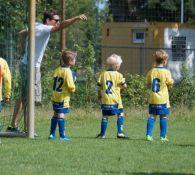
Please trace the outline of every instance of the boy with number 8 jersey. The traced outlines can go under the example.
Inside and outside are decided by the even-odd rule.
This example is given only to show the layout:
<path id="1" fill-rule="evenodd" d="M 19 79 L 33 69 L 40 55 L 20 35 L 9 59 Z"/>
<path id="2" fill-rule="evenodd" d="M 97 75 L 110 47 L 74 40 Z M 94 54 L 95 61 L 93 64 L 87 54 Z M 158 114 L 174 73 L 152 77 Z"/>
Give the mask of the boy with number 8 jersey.
<path id="1" fill-rule="evenodd" d="M 165 65 L 166 67 L 168 60 L 168 56 L 167 54 L 164 50 L 160 49 L 162 50 L 157 50 L 154 54 L 155 61 L 155 65 L 147 74 L 146 78 L 147 84 L 150 89 L 149 106 L 149 115 L 147 123 L 146 138 L 147 141 L 151 141 L 153 140 L 152 136 L 153 132 L 153 128 L 155 123 L 156 117 L 159 116 L 160 118 L 160 138 L 162 142 L 167 141 L 168 141 L 167 136 L 166 138 L 167 124 L 167 116 L 170 112 L 170 108 L 169 95 L 168 89 L 171 88 L 174 82 L 171 75 L 171 72 L 164 67 Z"/>
<path id="2" fill-rule="evenodd" d="M 126 83 L 124 78 L 122 74 L 118 72 L 120 68 L 122 61 L 121 57 L 115 54 L 114 54 L 107 58 L 107 64 L 110 68 L 108 70 L 101 73 L 98 80 L 98 84 L 99 88 L 98 92 L 98 96 L 101 102 L 102 116 L 101 126 L 101 130 L 97 137 L 98 138 L 105 138 L 106 130 L 108 122 L 108 117 L 113 115 L 117 115 L 118 119 L 117 120 L 117 127 L 118 129 L 117 134 L 117 138 L 126 138 L 124 133 L 123 130 L 123 126 L 124 118 L 123 107 L 121 97 L 121 92 L 120 94 L 121 88 L 122 88 L 126 87 Z"/>
<path id="3" fill-rule="evenodd" d="M 63 51 L 62 53 L 61 66 L 60 66 L 54 70 L 53 79 L 53 99 L 52 97 L 54 114 L 51 120 L 50 136 L 49 137 L 50 141 L 55 139 L 55 132 L 57 125 L 59 126 L 59 130 L 60 140 L 63 141 L 67 141 L 71 139 L 65 135 L 65 120 L 64 118 L 65 114 L 69 113 L 69 108 L 70 94 L 74 92 L 75 92 L 75 88 L 74 79 L 70 67 L 74 66 L 76 61 L 76 53 L 71 51 Z"/>

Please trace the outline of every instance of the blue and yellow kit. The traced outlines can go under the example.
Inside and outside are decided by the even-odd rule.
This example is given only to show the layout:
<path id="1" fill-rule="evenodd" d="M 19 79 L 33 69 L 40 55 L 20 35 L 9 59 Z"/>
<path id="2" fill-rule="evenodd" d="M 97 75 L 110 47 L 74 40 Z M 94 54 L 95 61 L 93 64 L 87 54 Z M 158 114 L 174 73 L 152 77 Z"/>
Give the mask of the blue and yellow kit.
<path id="1" fill-rule="evenodd" d="M 117 109 L 121 109 L 123 108 L 120 90 L 121 92 L 121 88 L 125 83 L 125 79 L 122 74 L 116 71 L 109 70 L 107 71 L 103 71 L 100 75 L 98 81 L 98 86 L 100 87 L 101 99 L 101 107 L 103 111 L 110 110 L 114 111 L 109 114 L 113 115 L 118 113 L 121 111 L 117 111 Z M 114 112 L 115 111 L 117 112 Z"/>
<path id="2" fill-rule="evenodd" d="M 71 69 L 68 67 L 62 67 L 60 66 L 54 70 L 53 79 L 53 98 L 52 96 L 53 106 L 54 110 L 57 109 L 69 108 L 70 94 L 73 92 L 75 92 L 75 86 L 73 78 Z"/>
<path id="3" fill-rule="evenodd" d="M 172 86 L 174 82 L 173 78 L 172 80 L 171 72 L 167 69 L 163 67 L 154 67 L 148 72 L 146 77 L 147 83 L 150 88 L 150 95 L 149 100 L 150 108 L 151 108 L 156 105 L 156 107 L 163 108 L 170 108 L 169 95 L 168 88 Z M 161 114 L 160 112 L 159 116 Z"/>
<path id="4" fill-rule="evenodd" d="M 10 98 L 11 94 L 11 75 L 10 70 L 7 63 L 4 59 L 0 57 L 0 100 L 1 102 L 3 98 L 2 95 L 2 81 L 4 81 L 5 87 L 5 98 Z"/>

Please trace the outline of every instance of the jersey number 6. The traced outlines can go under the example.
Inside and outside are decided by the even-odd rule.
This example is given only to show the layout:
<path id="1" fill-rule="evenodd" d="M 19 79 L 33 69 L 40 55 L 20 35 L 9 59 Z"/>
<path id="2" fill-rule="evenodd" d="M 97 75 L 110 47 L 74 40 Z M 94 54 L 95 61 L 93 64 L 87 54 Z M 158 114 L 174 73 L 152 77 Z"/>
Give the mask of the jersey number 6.
<path id="1" fill-rule="evenodd" d="M 153 78 L 152 87 L 152 91 L 156 93 L 158 93 L 160 90 L 160 79 L 159 78 L 155 78 L 154 80 Z"/>

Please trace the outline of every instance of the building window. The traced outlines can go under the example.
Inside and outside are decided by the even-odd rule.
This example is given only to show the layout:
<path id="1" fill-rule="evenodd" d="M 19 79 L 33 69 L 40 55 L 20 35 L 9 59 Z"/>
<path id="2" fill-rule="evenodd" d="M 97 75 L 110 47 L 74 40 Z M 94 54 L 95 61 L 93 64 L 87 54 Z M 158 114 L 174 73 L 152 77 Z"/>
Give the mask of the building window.
<path id="1" fill-rule="evenodd" d="M 144 43 L 145 39 L 145 31 L 143 30 L 133 30 L 133 43 Z"/>
<path id="2" fill-rule="evenodd" d="M 186 36 L 175 36 L 173 37 L 172 38 L 172 60 L 175 61 L 185 61 L 186 59 Z"/>

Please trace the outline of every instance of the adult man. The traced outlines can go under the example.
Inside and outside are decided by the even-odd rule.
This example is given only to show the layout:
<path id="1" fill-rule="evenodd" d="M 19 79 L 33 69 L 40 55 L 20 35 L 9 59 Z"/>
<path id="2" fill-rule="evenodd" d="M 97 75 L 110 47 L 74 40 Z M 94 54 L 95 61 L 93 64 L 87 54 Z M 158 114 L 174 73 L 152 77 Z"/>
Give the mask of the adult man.
<path id="1" fill-rule="evenodd" d="M 52 10 L 44 12 L 43 17 L 43 23 L 36 23 L 35 30 L 35 102 L 40 104 L 41 100 L 41 76 L 40 69 L 42 61 L 42 60 L 45 50 L 50 38 L 50 34 L 53 32 L 56 32 L 61 30 L 71 25 L 78 20 L 83 20 L 83 21 L 87 20 L 87 18 L 84 14 L 65 20 L 60 23 L 59 22 L 59 16 L 56 12 L 55 10 Z M 16 101 L 16 105 L 15 106 L 11 124 L 12 125 L 7 128 L 8 131 L 14 131 L 18 132 L 19 130 L 17 125 L 17 121 L 19 116 L 20 111 L 23 109 L 26 104 L 27 99 L 26 101 L 27 92 L 26 88 L 27 82 L 27 63 L 28 59 L 27 58 L 28 53 L 27 49 L 28 47 L 26 44 L 26 50 L 20 65 L 20 70 L 22 77 L 22 81 L 23 81 L 21 98 Z M 24 31 L 18 32 L 22 35 L 27 33 L 27 30 L 22 30 Z M 26 126 L 24 129 L 26 130 Z"/>

